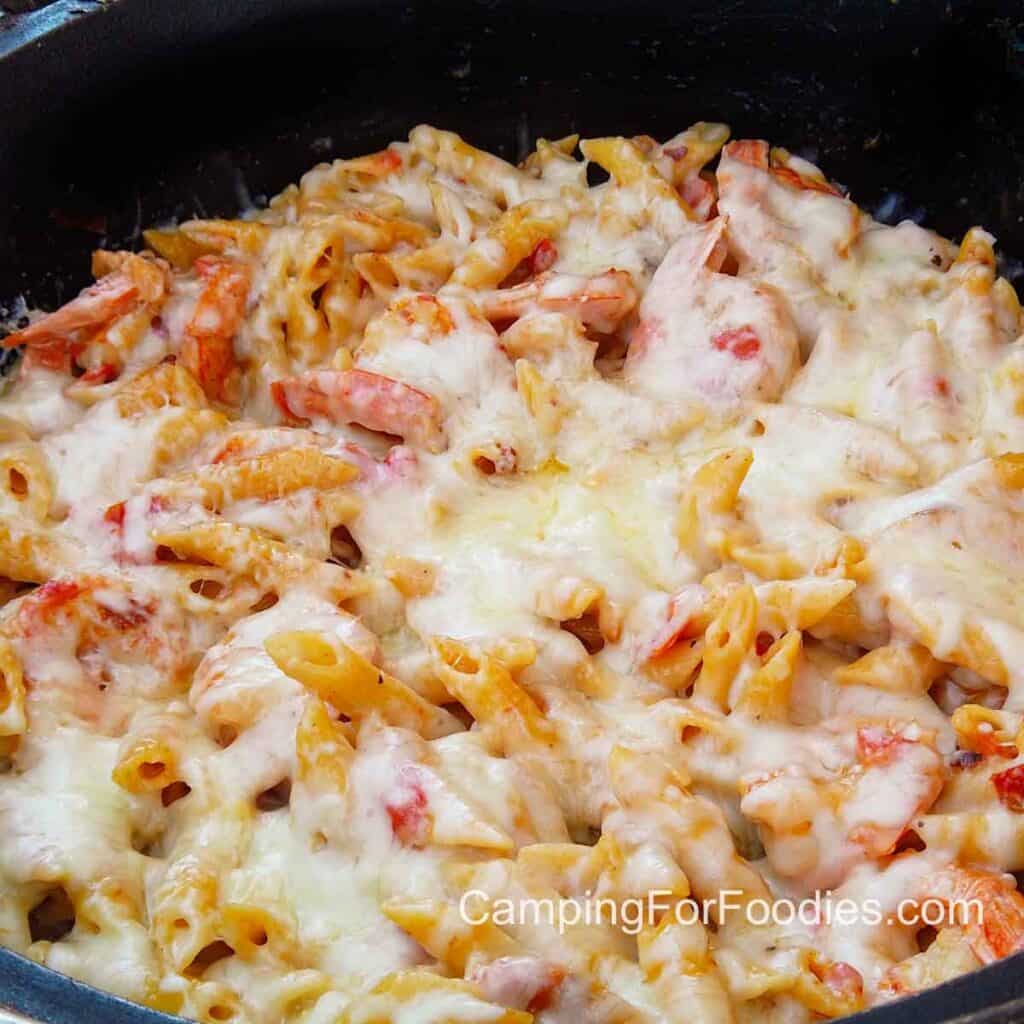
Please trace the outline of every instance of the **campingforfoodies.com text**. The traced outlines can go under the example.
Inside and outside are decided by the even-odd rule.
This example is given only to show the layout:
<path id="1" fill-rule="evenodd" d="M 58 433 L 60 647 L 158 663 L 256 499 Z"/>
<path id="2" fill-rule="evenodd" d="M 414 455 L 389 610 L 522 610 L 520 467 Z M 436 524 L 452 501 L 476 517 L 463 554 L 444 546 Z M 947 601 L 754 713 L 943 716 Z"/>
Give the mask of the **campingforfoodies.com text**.
<path id="1" fill-rule="evenodd" d="M 716 897 L 704 900 L 682 899 L 670 890 L 652 890 L 644 896 L 618 900 L 586 894 L 581 898 L 491 898 L 481 889 L 469 889 L 459 900 L 459 915 L 466 924 L 477 926 L 489 922 L 501 927 L 549 925 L 561 932 L 580 926 L 611 925 L 632 936 L 671 913 L 678 923 L 721 927 L 737 916 L 752 926 L 766 925 L 820 927 L 865 925 L 869 927 L 885 924 L 910 927 L 937 927 L 949 924 L 983 924 L 984 908 L 980 900 L 903 899 L 894 907 L 884 907 L 880 901 L 869 899 L 858 901 L 826 891 L 801 900 L 746 898 L 742 890 L 724 889 Z"/>

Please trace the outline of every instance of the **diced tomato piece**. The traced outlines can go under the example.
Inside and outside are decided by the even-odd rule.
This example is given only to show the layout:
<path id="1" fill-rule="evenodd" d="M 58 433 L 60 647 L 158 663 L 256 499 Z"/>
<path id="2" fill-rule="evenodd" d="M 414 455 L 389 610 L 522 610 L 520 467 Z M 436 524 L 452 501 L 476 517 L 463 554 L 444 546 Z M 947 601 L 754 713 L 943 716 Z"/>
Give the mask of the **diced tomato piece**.
<path id="1" fill-rule="evenodd" d="M 531 271 L 535 275 L 550 269 L 558 259 L 558 251 L 556 245 L 549 239 L 542 239 L 534 248 L 528 258 Z"/>
<path id="2" fill-rule="evenodd" d="M 105 363 L 88 371 L 79 378 L 79 383 L 85 385 L 98 385 L 108 383 L 117 378 L 119 372 L 118 367 L 113 364 Z"/>
<path id="3" fill-rule="evenodd" d="M 396 795 L 385 803 L 385 809 L 389 817 L 394 835 L 403 846 L 422 847 L 429 837 L 429 825 L 428 798 L 414 766 L 407 766 L 402 770 Z"/>
<path id="4" fill-rule="evenodd" d="M 775 641 L 774 635 L 765 631 L 757 633 L 755 641 L 755 650 L 758 656 L 763 656 L 769 649 Z"/>
<path id="5" fill-rule="evenodd" d="M 748 360 L 757 356 L 761 349 L 761 343 L 755 331 L 749 325 L 739 328 L 731 329 L 721 332 L 712 339 L 712 344 L 715 349 L 728 352 L 735 358 L 742 361 Z"/>
<path id="6" fill-rule="evenodd" d="M 151 618 L 152 608 L 140 603 L 133 598 L 129 598 L 123 605 L 116 608 L 97 600 L 96 607 L 99 619 L 110 625 L 116 630 L 125 632 L 136 629 L 144 624 Z"/>
<path id="7" fill-rule="evenodd" d="M 67 579 L 53 579 L 42 585 L 27 599 L 26 603 L 30 602 L 37 611 L 46 611 L 54 609 L 67 603 L 79 595 L 81 588 L 77 582 Z"/>
<path id="8" fill-rule="evenodd" d="M 49 625 L 60 610 L 79 596 L 84 588 L 75 580 L 58 578 L 48 581 L 27 596 L 19 609 L 15 620 L 18 630 L 25 636 L 30 636 Z"/>
<path id="9" fill-rule="evenodd" d="M 992 775 L 991 780 L 1001 803 L 1010 810 L 1016 813 L 1024 812 L 1024 765 L 1017 765 Z"/>
<path id="10" fill-rule="evenodd" d="M 109 524 L 118 532 L 122 529 L 125 521 L 126 507 L 125 502 L 121 501 L 108 507 L 103 516 L 104 521 Z"/>
<path id="11" fill-rule="evenodd" d="M 888 729 L 877 726 L 869 726 L 857 729 L 856 752 L 858 761 L 863 764 L 884 764 L 890 762 L 900 743 L 907 742 L 904 738 Z"/>

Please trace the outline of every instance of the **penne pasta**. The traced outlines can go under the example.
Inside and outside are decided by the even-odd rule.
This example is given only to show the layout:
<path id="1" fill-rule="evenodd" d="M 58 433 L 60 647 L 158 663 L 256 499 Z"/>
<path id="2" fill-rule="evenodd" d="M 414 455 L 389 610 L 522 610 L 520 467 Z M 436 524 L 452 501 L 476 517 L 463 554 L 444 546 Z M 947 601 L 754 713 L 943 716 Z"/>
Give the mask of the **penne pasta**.
<path id="1" fill-rule="evenodd" d="M 143 231 L 144 252 L 95 252 L 92 285 L 52 312 L 29 311 L 0 343 L 23 351 L 0 386 L 0 945 L 117 996 L 207 1024 L 397 1024 L 403 1022 L 802 1024 L 866 1011 L 1024 949 L 1024 900 L 1010 874 L 1024 872 L 1024 360 L 1024 314 L 989 233 L 976 226 L 956 245 L 916 224 L 878 223 L 807 159 L 704 121 L 663 140 L 644 135 L 538 140 L 518 165 L 426 124 L 381 150 L 324 161 L 260 208 Z"/>

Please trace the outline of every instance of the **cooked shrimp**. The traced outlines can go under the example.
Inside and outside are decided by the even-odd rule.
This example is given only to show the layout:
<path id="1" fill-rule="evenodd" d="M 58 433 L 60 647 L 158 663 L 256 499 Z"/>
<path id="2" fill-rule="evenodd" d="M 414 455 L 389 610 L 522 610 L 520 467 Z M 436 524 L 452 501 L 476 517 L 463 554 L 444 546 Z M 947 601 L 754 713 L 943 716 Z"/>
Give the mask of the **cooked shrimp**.
<path id="1" fill-rule="evenodd" d="M 42 638 L 50 634 L 64 639 L 76 629 L 82 643 L 115 645 L 124 650 L 144 649 L 147 660 L 164 659 L 174 663 L 181 655 L 153 623 L 159 607 L 154 599 L 143 599 L 133 594 L 124 583 L 113 577 L 91 576 L 67 576 L 51 580 L 28 595 L 23 601 L 11 622 L 11 633 L 28 641 L 46 644 Z"/>
<path id="2" fill-rule="evenodd" d="M 251 276 L 247 266 L 237 261 L 215 256 L 205 256 L 195 260 L 195 272 L 205 284 L 186 328 L 181 351 L 182 364 L 200 383 L 209 398 L 232 403 L 237 398 L 238 370 L 234 352 L 233 340 L 244 318 Z"/>
<path id="3" fill-rule="evenodd" d="M 357 489 L 372 489 L 410 478 L 416 471 L 418 463 L 415 451 L 403 444 L 391 448 L 384 459 L 377 459 L 363 447 L 354 443 L 345 443 L 336 451 L 339 456 L 355 464 L 359 469 L 359 476 L 353 485 Z"/>
<path id="4" fill-rule="evenodd" d="M 661 173 L 671 181 L 697 221 L 707 221 L 714 215 L 717 197 L 712 178 L 701 173 L 703 169 L 719 152 L 729 136 L 729 126 L 717 123 L 698 122 L 660 146 L 653 144 L 650 155 Z"/>
<path id="5" fill-rule="evenodd" d="M 557 312 L 573 316 L 600 333 L 612 333 L 636 305 L 639 297 L 631 276 L 627 271 L 611 269 L 599 275 L 587 277 L 546 271 L 528 282 L 509 288 L 490 291 L 475 297 L 481 311 L 490 321 L 515 319 L 532 312 Z"/>
<path id="6" fill-rule="evenodd" d="M 736 259 L 741 274 L 777 287 L 785 308 L 799 331 L 805 357 L 815 348 L 824 330 L 834 299 L 824 284 L 835 270 L 843 274 L 861 233 L 863 219 L 857 206 L 836 193 L 814 166 L 786 155 L 782 166 L 777 166 L 781 155 L 763 142 L 744 140 L 725 146 L 716 172 L 719 214 L 728 217 L 730 252 Z M 836 366 L 834 358 L 825 360 L 829 367 Z"/>
<path id="7" fill-rule="evenodd" d="M 54 578 L 24 598 L 6 626 L 7 635 L 17 643 L 24 665 L 31 700 L 58 714 L 65 712 L 102 728 L 114 728 L 126 713 L 124 701 L 138 695 L 137 686 L 147 685 L 149 695 L 172 692 L 190 666 L 191 655 L 180 611 L 172 604 L 136 590 L 113 576 L 83 575 Z M 122 687 L 120 666 L 133 665 L 135 673 Z M 152 675 L 146 684 L 137 673 L 144 664 Z"/>
<path id="8" fill-rule="evenodd" d="M 815 956 L 810 959 L 809 966 L 812 974 L 837 998 L 855 1005 L 863 999 L 864 981 L 860 972 L 850 964 L 843 961 L 823 960 Z"/>
<path id="9" fill-rule="evenodd" d="M 922 901 L 939 901 L 947 906 L 951 922 L 962 928 L 975 955 L 984 963 L 989 963 L 1024 949 L 1024 897 L 1017 890 L 1011 877 L 960 867 L 954 865 L 928 875 L 921 882 L 917 896 Z"/>
<path id="10" fill-rule="evenodd" d="M 887 969 L 879 980 L 877 986 L 878 992 L 884 996 L 898 997 L 920 991 L 977 969 L 981 964 L 961 930 L 956 928 L 941 928 L 934 941 L 925 950 L 898 962 Z"/>
<path id="11" fill-rule="evenodd" d="M 732 159 L 766 171 L 769 166 L 769 147 L 767 142 L 760 140 L 737 140 L 726 145 L 723 151 L 723 157 Z"/>
<path id="12" fill-rule="evenodd" d="M 698 221 L 706 221 L 710 219 L 715 209 L 717 198 L 715 190 L 711 182 L 700 175 L 693 175 L 681 184 L 678 190 L 681 196 L 690 208 Z"/>
<path id="13" fill-rule="evenodd" d="M 719 272 L 726 255 L 724 237 L 728 221 L 723 217 L 688 231 L 675 243 L 656 272 L 640 307 L 640 320 L 631 333 L 625 368 L 626 379 L 661 398 L 691 397 L 719 402 L 747 398 L 770 400 L 778 396 L 794 372 L 798 361 L 797 334 L 780 300 L 770 288 Z"/>
<path id="14" fill-rule="evenodd" d="M 763 170 L 770 170 L 772 175 L 781 183 L 798 189 L 814 191 L 841 197 L 840 192 L 833 186 L 812 166 L 803 161 L 794 161 L 792 157 L 780 150 L 770 151 L 767 142 L 756 140 L 738 140 L 725 147 L 724 156 Z"/>
<path id="15" fill-rule="evenodd" d="M 853 756 L 837 768 L 796 763 L 788 767 L 745 778 L 741 811 L 761 826 L 762 839 L 771 864 L 783 876 L 803 878 L 810 885 L 828 887 L 844 879 L 857 864 L 890 855 L 913 820 L 935 802 L 943 786 L 943 762 L 930 737 L 911 725 L 897 731 L 887 726 L 869 726 L 858 729 L 854 744 L 845 738 Z M 827 728 L 822 738 L 829 749 L 835 745 L 834 730 Z"/>
<path id="16" fill-rule="evenodd" d="M 407 442 L 435 452 L 443 449 L 445 441 L 442 408 L 435 397 L 392 378 L 362 370 L 341 370 L 308 371 L 300 376 L 274 382 L 272 389 L 274 400 L 287 416 L 300 418 L 323 417 L 335 423 L 354 423 L 371 430 L 400 436 Z"/>
<path id="17" fill-rule="evenodd" d="M 898 732 L 885 727 L 871 726 L 858 729 L 856 751 L 858 769 L 850 801 L 871 800 L 870 812 L 866 808 L 860 816 L 850 816 L 855 823 L 848 837 L 861 847 L 869 857 L 879 857 L 892 853 L 911 821 L 934 803 L 943 787 L 942 758 L 925 736 L 910 735 L 910 729 Z M 898 794 L 899 799 L 884 807 L 888 793 Z"/>
<path id="18" fill-rule="evenodd" d="M 559 258 L 558 247 L 550 239 L 544 238 L 537 243 L 529 254 L 501 284 L 501 287 L 506 289 L 523 283 L 530 280 L 551 269 Z"/>
<path id="19" fill-rule="evenodd" d="M 0 341 L 3 349 L 26 345 L 36 362 L 49 368 L 70 371 L 72 359 L 88 344 L 88 334 L 109 326 L 120 317 L 132 311 L 143 303 L 156 304 L 165 296 L 167 281 L 165 263 L 129 253 L 103 253 L 104 259 L 95 259 L 97 269 L 108 270 L 98 281 L 60 308 Z"/>
<path id="20" fill-rule="evenodd" d="M 478 984 L 487 999 L 502 1006 L 525 1010 L 531 1013 L 539 1013 L 557 1003 L 560 985 L 565 981 L 567 972 L 564 968 L 530 955 L 501 957 L 477 969 L 470 977 Z"/>
<path id="21" fill-rule="evenodd" d="M 690 640 L 702 635 L 704 625 L 699 620 L 699 614 L 707 602 L 707 592 L 703 586 L 692 584 L 685 587 L 670 599 L 666 612 L 666 620 L 642 648 L 640 654 L 640 662 L 646 662 L 665 654 L 681 641 Z"/>
<path id="22" fill-rule="evenodd" d="M 394 150 L 389 148 L 353 159 L 336 162 L 335 166 L 356 174 L 363 174 L 376 178 L 386 177 L 402 167 L 402 160 L 400 154 Z"/>

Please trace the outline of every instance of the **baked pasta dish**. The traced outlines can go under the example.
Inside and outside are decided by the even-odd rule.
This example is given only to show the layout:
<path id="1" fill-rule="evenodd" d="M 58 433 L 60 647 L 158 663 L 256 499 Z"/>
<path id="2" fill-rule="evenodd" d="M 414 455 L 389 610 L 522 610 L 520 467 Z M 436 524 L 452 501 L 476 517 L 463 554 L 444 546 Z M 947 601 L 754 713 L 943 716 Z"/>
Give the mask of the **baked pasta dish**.
<path id="1" fill-rule="evenodd" d="M 195 220 L 146 232 L 143 252 L 96 251 L 93 285 L 55 312 L 28 314 L 2 344 L 22 352 L 0 402 L 0 942 L 47 966 L 140 1003 L 205 1022 L 335 1024 L 802 1022 L 841 1016 L 942 982 L 1024 948 L 1024 902 L 1010 873 L 1024 868 L 1024 326 L 1014 288 L 997 276 L 992 236 L 975 227 L 958 246 L 913 223 L 878 224 L 809 162 L 760 141 L 729 141 L 726 126 L 700 122 L 663 144 L 649 137 L 543 140 L 519 167 L 425 125 L 381 152 L 316 167 L 263 208 L 234 220 Z"/>

